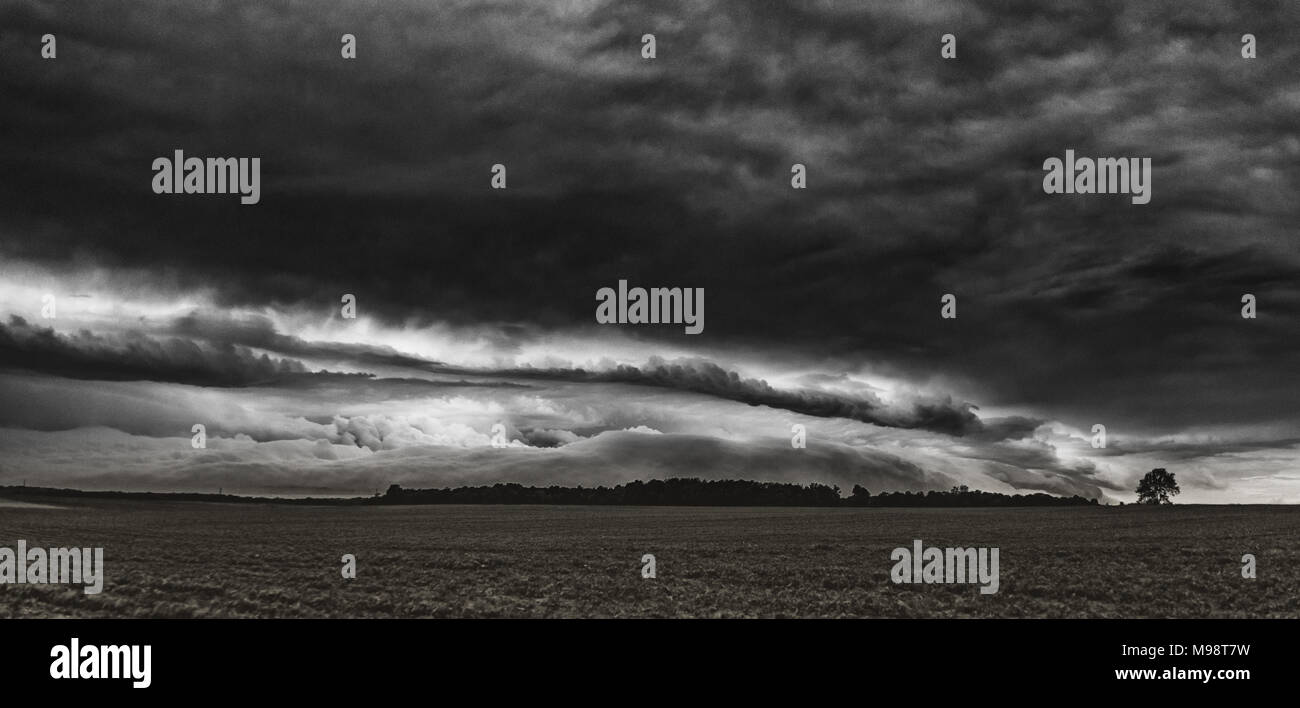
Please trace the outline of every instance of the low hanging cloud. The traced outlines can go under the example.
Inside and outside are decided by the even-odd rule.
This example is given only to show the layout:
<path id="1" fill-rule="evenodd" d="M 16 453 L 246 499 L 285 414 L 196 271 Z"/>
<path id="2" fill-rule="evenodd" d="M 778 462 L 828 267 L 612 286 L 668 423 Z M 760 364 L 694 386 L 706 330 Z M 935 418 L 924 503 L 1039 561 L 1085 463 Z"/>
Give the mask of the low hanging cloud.
<path id="1" fill-rule="evenodd" d="M 631 431 L 610 431 L 557 448 L 417 445 L 377 451 L 352 445 L 319 440 L 257 442 L 246 439 L 209 439 L 209 449 L 191 450 L 188 437 L 142 438 L 103 428 L 53 434 L 22 432 L 0 441 L 9 474 L 0 475 L 0 483 L 12 483 L 16 469 L 47 486 L 70 486 L 94 489 L 210 490 L 218 486 L 236 494 L 368 493 L 395 482 L 411 488 L 494 484 L 501 481 L 537 485 L 596 486 L 679 476 L 802 483 L 819 482 L 847 489 L 858 483 L 874 491 L 946 489 L 962 480 L 926 470 L 895 455 L 837 444 L 795 451 L 784 440 L 758 439 L 741 442 L 686 435 L 654 435 Z M 89 442 L 102 450 L 103 469 L 91 471 L 69 459 L 66 451 Z"/>
<path id="2" fill-rule="evenodd" d="M 295 357 L 349 361 L 358 365 L 378 365 L 398 367 L 416 367 L 434 365 L 439 363 L 400 352 L 390 347 L 363 344 L 330 342 L 313 342 L 277 331 L 274 322 L 265 316 L 245 314 L 237 316 L 208 314 L 193 312 L 175 319 L 164 330 L 183 337 L 273 351 Z"/>
<path id="3" fill-rule="evenodd" d="M 511 379 L 539 379 L 598 384 L 635 384 L 701 394 L 755 406 L 766 406 L 817 417 L 841 417 L 881 426 L 933 431 L 956 436 L 1010 434 L 1018 427 L 1003 422 L 990 429 L 974 413 L 975 405 L 937 396 L 887 405 L 868 390 L 849 395 L 817 390 L 782 390 L 760 379 L 743 377 L 712 362 L 698 358 L 669 360 L 654 356 L 643 365 L 618 364 L 602 370 L 575 368 L 476 369 L 452 367 L 376 347 L 330 343 L 315 343 L 279 334 L 266 318 L 212 320 L 191 315 L 176 320 L 172 329 L 190 336 L 154 337 L 132 331 L 116 335 L 97 335 L 85 330 L 69 335 L 32 325 L 19 316 L 12 316 L 8 325 L 0 325 L 0 365 L 80 378 L 108 380 L 149 380 L 215 386 L 275 385 L 280 380 L 311 372 L 301 360 L 256 354 L 250 347 L 363 363 L 380 363 L 434 372 Z"/>
<path id="4" fill-rule="evenodd" d="M 602 370 L 590 370 L 579 368 L 521 368 L 484 371 L 450 367 L 436 367 L 436 371 L 450 373 L 472 373 L 527 379 L 540 379 L 595 383 L 615 383 L 651 386 L 707 395 L 755 406 L 766 406 L 817 417 L 841 417 L 885 427 L 927 430 L 956 436 L 975 434 L 1013 434 L 1027 429 L 1028 419 L 1006 422 L 994 428 L 987 428 L 975 413 L 974 404 L 957 402 L 946 396 L 910 399 L 901 404 L 887 404 L 869 392 L 847 395 L 815 390 L 787 390 L 775 388 L 761 379 L 745 378 L 714 363 L 701 359 L 680 359 L 669 361 L 652 356 L 645 365 L 618 364 Z"/>
<path id="5" fill-rule="evenodd" d="M 7 323 L 0 325 L 0 366 L 41 372 L 82 379 L 115 380 L 150 380 L 214 386 L 244 386 L 288 375 L 307 373 L 307 367 L 298 360 L 260 355 L 248 348 L 228 343 L 202 343 L 179 337 L 158 339 L 137 332 L 103 335 L 84 330 L 71 334 L 61 334 L 50 328 L 33 325 L 20 316 L 12 315 Z"/>

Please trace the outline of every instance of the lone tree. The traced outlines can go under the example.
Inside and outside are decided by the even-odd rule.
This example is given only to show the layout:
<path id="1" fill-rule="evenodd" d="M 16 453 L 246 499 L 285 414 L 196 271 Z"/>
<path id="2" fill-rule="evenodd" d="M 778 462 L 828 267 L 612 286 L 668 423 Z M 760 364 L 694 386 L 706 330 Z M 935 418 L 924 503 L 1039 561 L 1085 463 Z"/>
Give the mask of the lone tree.
<path id="1" fill-rule="evenodd" d="M 1163 468 L 1156 468 L 1145 475 L 1139 483 L 1137 490 L 1139 504 L 1171 504 L 1170 496 L 1179 494 L 1180 490 L 1174 476 Z"/>

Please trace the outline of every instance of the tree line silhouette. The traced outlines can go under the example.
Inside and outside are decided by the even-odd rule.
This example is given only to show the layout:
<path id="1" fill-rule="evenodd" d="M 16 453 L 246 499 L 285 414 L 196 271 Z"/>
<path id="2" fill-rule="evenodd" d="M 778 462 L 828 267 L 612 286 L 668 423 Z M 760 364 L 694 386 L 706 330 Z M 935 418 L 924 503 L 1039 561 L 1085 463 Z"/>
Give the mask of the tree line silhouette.
<path id="1" fill-rule="evenodd" d="M 1077 496 L 1059 497 L 1043 493 L 1009 495 L 970 489 L 966 486 L 954 487 L 950 491 L 892 492 L 874 496 L 865 488 L 855 485 L 850 496 L 844 497 L 837 486 L 812 483 L 807 485 L 739 480 L 703 480 L 696 478 L 673 478 L 664 480 L 635 481 L 610 487 L 528 487 L 514 483 L 500 483 L 489 486 L 430 489 L 406 489 L 392 484 L 380 500 L 383 504 L 524 504 L 597 505 L 875 507 L 991 507 L 1096 505 L 1098 501 Z"/>
<path id="2" fill-rule="evenodd" d="M 268 503 L 301 505 L 492 504 L 675 506 L 877 507 L 1000 507 L 1097 505 L 1097 501 L 1077 496 L 1061 497 L 1041 493 L 1011 495 L 974 490 L 962 485 L 947 491 L 871 493 L 858 484 L 845 497 L 837 486 L 812 483 L 807 485 L 739 480 L 704 480 L 696 478 L 674 478 L 663 480 L 635 481 L 610 487 L 535 487 L 503 482 L 488 486 L 422 489 L 405 489 L 394 483 L 385 493 L 367 497 L 295 498 L 244 496 L 230 494 L 100 491 L 0 485 L 0 497 L 65 498 L 69 497 L 161 501 L 195 501 L 233 503 Z"/>

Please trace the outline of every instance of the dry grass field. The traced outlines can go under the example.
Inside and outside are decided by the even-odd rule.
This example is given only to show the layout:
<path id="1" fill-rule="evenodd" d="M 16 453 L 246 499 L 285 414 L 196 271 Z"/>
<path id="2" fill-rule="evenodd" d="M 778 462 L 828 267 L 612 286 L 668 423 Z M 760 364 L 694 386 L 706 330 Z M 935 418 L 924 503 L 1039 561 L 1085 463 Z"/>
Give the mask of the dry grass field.
<path id="1" fill-rule="evenodd" d="M 1134 617 L 1300 617 L 1300 507 L 1239 507 L 951 509 L 846 509 L 475 506 L 322 507 L 151 501 L 34 499 L 45 506 L 0 503 L 0 546 L 103 546 L 107 578 L 102 594 L 87 597 L 78 586 L 0 585 L 0 617 Z M 1000 548 L 1000 592 L 981 596 L 976 585 L 895 585 L 889 581 L 890 551 L 917 538 L 936 546 L 995 546 Z M 1242 579 L 1240 557 L 1247 552 L 1258 557 L 1258 580 Z M 349 552 L 358 558 L 358 578 L 342 579 L 340 557 Z M 658 578 L 642 579 L 640 557 L 647 552 L 657 556 Z"/>

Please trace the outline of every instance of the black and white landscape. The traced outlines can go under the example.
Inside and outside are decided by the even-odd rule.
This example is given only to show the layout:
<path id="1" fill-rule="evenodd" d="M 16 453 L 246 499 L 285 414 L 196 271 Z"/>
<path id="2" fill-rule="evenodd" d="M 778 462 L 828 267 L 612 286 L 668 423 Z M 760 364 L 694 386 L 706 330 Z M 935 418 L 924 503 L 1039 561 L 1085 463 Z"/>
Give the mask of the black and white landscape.
<path id="1" fill-rule="evenodd" d="M 1139 478 L 1156 467 L 1176 474 L 1182 504 L 1300 503 L 1300 122 L 1300 6 L 1293 2 L 791 2 L 515 0 L 500 2 L 217 2 L 145 0 L 52 3 L 17 0 L 0 8 L 0 399 L 0 486 L 284 497 L 370 497 L 388 490 L 516 484 L 589 488 L 676 477 L 861 487 L 873 493 L 968 489 L 1134 503 Z M 634 288 L 681 289 L 684 312 L 636 324 Z M 1133 165 L 1124 189 L 1094 189 L 1108 159 Z M 854 615 L 854 607 L 775 604 L 773 613 Z M 1293 613 L 1277 597 L 1220 613 Z M 201 529 L 222 527 L 210 510 L 170 511 Z M 1223 551 L 1230 573 L 1249 544 L 1237 536 Z M 1048 189 L 1050 159 L 1062 164 L 1070 188 Z M 619 614 L 577 602 L 550 614 Z M 906 547 L 928 527 L 902 523 L 897 545 Z M 890 565 L 883 554 L 869 570 L 883 584 Z M 4 539 L 24 534 L 9 507 Z M 1204 530 L 1245 521 L 1186 519 Z M 999 546 L 997 525 L 972 543 Z M 492 613 L 529 614 L 536 608 L 505 604 Z M 1291 516 L 1274 509 L 1268 518 L 1293 530 Z M 641 550 L 629 541 L 631 583 Z"/>
<path id="2" fill-rule="evenodd" d="M 1298 51 L 1279 31 L 1297 20 L 1293 3 L 1266 3 L 1234 12 L 1220 3 L 1008 5 L 998 12 L 966 3 L 536 3 L 14 3 L 4 10 L 2 284 L 3 481 L 92 488 L 362 493 L 393 484 L 437 486 L 502 481 L 590 485 L 679 474 L 923 490 L 970 487 L 1130 500 L 1138 476 L 1155 466 L 1176 469 L 1186 502 L 1296 502 L 1300 383 L 1297 165 Z M 1152 200 L 1044 194 L 1042 162 L 1065 151 L 1153 159 Z M 199 157 L 260 157 L 261 202 L 244 206 L 236 196 L 154 194 L 150 163 L 177 150 Z M 632 286 L 704 288 L 706 320 L 700 335 L 672 325 L 597 325 L 595 292 L 622 279 Z M 190 450 L 192 424 L 207 426 L 207 452 Z M 489 447 L 493 423 L 506 425 L 510 449 Z M 1240 57 L 1243 32 L 1259 36 L 1259 57 Z M 957 297 L 957 319 L 940 319 L 941 295 Z M 941 58 L 940 35 L 955 34 L 957 59 Z M 58 58 L 42 59 L 40 37 L 54 32 Z M 508 168 L 507 190 L 491 189 L 493 164 Z M 791 188 L 791 165 L 807 166 L 807 189 Z M 807 426 L 807 449 L 791 449 L 793 424 Z M 341 57 L 341 35 L 356 36 L 356 60 Z M 1258 298 L 1258 318 L 1240 316 L 1245 293 Z M 341 318 L 343 295 L 355 295 L 357 319 Z M 656 59 L 641 56 L 645 33 L 656 34 Z M 1106 425 L 1107 447 L 1092 447 L 1093 425 Z M 44 295 L 56 297 L 55 318 L 41 318 Z"/>

